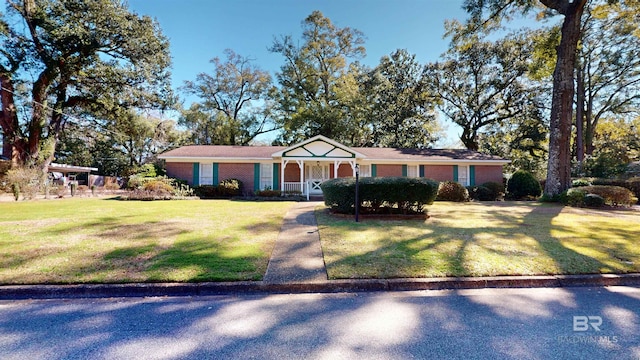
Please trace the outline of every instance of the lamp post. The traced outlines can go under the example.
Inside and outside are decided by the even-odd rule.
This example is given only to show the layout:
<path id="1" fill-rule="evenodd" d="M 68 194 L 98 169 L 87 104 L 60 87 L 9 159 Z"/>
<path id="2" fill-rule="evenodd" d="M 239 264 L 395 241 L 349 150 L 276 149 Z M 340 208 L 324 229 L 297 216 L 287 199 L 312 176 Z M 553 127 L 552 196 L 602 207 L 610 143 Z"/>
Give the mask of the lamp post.
<path id="1" fill-rule="evenodd" d="M 355 175 L 356 179 L 355 188 L 355 222 L 359 222 L 359 166 L 357 163 L 355 166 Z"/>

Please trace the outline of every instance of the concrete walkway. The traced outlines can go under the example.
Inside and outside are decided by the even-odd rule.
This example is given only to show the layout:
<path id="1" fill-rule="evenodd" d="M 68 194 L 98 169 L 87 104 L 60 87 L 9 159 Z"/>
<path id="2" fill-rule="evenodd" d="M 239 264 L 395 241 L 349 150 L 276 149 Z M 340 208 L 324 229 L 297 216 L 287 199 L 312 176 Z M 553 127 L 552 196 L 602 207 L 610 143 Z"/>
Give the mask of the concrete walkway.
<path id="1" fill-rule="evenodd" d="M 292 206 L 285 216 L 283 224 L 270 259 L 264 279 L 264 283 L 299 283 L 327 281 L 327 275 L 314 210 L 320 202 L 310 201 L 312 202 L 299 202 Z"/>

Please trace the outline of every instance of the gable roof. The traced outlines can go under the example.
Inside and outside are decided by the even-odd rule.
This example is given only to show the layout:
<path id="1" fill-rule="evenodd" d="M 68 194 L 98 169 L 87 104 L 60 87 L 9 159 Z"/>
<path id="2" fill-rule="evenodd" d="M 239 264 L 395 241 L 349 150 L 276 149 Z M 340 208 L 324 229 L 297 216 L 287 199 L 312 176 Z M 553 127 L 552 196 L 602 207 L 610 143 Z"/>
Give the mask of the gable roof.
<path id="1" fill-rule="evenodd" d="M 288 147 L 280 151 L 273 153 L 273 157 L 314 157 L 337 158 L 361 158 L 365 157 L 364 155 L 353 150 L 353 149 L 326 137 L 321 135 L 316 135 L 316 136 L 294 145 Z"/>

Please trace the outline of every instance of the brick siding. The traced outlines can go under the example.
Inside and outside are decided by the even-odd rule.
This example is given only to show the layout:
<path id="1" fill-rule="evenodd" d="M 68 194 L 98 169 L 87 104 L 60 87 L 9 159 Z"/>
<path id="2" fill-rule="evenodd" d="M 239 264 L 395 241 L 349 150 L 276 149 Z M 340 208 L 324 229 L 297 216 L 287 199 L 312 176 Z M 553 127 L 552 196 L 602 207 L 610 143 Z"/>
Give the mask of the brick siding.
<path id="1" fill-rule="evenodd" d="M 475 168 L 475 181 L 476 185 L 480 185 L 486 182 L 496 182 L 501 184 L 503 180 L 502 166 L 490 166 L 486 165 L 482 166 L 476 165 Z"/>
<path id="2" fill-rule="evenodd" d="M 379 164 L 375 167 L 377 168 L 376 175 L 377 177 L 396 176 L 402 176 L 402 165 L 386 164 Z"/>
<path id="3" fill-rule="evenodd" d="M 166 165 L 167 177 L 179 179 L 186 181 L 189 185 L 193 185 L 193 163 L 173 162 L 167 162 Z"/>
<path id="4" fill-rule="evenodd" d="M 453 165 L 424 165 L 424 177 L 438 181 L 453 181 Z"/>

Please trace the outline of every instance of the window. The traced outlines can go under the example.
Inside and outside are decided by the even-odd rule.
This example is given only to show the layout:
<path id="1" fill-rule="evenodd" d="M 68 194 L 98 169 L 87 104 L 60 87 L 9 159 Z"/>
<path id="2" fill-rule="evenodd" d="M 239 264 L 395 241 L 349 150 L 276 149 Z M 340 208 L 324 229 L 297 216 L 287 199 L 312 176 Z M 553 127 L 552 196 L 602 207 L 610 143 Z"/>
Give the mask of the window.
<path id="1" fill-rule="evenodd" d="M 370 165 L 359 165 L 359 176 L 362 177 L 371 177 L 371 169 Z"/>
<path id="2" fill-rule="evenodd" d="M 261 163 L 260 166 L 260 189 L 263 190 L 269 188 L 270 190 L 273 186 L 273 164 L 271 163 Z"/>
<path id="3" fill-rule="evenodd" d="M 412 178 L 417 178 L 419 175 L 419 166 L 417 165 L 407 165 L 407 177 Z"/>
<path id="4" fill-rule="evenodd" d="M 459 166 L 458 169 L 458 182 L 463 185 L 466 186 L 470 185 L 469 184 L 468 177 L 468 167 L 466 166 Z"/>
<path id="5" fill-rule="evenodd" d="M 200 163 L 200 179 L 199 184 L 202 185 L 213 185 L 213 164 Z"/>

